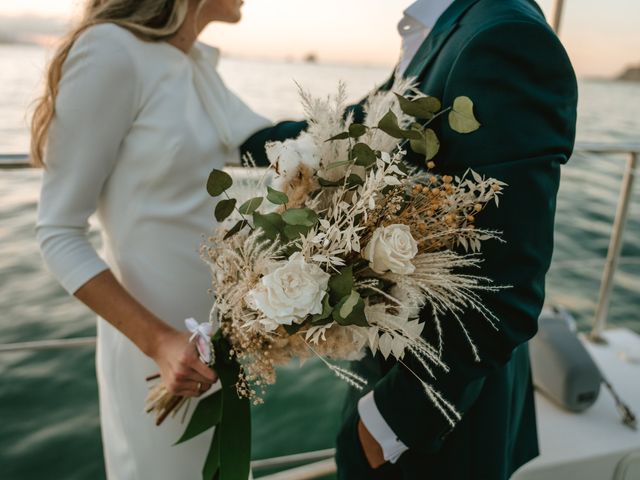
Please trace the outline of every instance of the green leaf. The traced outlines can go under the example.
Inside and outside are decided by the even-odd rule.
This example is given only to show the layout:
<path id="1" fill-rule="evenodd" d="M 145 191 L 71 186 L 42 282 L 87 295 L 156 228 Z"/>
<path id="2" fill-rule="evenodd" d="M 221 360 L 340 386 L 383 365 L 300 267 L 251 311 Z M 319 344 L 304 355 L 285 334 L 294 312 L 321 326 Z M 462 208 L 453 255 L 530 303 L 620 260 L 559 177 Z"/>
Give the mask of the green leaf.
<path id="1" fill-rule="evenodd" d="M 244 215 L 251 215 L 259 208 L 262 203 L 264 199 L 263 197 L 256 197 L 248 200 L 239 207 L 239 212 Z"/>
<path id="2" fill-rule="evenodd" d="M 352 187 L 364 185 L 364 180 L 359 176 L 355 174 L 350 174 L 347 180 L 346 184 L 348 188 L 352 188 Z"/>
<path id="3" fill-rule="evenodd" d="M 399 127 L 397 117 L 393 111 L 389 110 L 386 115 L 382 118 L 378 124 L 378 128 L 379 128 L 392 137 L 402 139 L 414 139 L 419 140 L 421 137 L 420 133 L 413 130 L 405 130 Z"/>
<path id="4" fill-rule="evenodd" d="M 270 187 L 267 187 L 268 194 L 267 196 L 267 200 L 272 203 L 278 205 L 285 205 L 289 200 L 288 196 L 284 193 L 274 189 Z"/>
<path id="5" fill-rule="evenodd" d="M 233 181 L 230 175 L 225 172 L 221 170 L 214 169 L 210 174 L 207 183 L 207 191 L 212 197 L 216 197 L 220 195 L 230 188 L 233 184 Z"/>
<path id="6" fill-rule="evenodd" d="M 209 451 L 206 457 L 205 464 L 202 471 L 203 479 L 210 479 L 219 478 L 220 462 L 220 450 L 221 436 L 216 428 Z M 222 399 L 222 394 L 220 396 Z"/>
<path id="7" fill-rule="evenodd" d="M 363 143 L 358 143 L 351 149 L 351 157 L 353 161 L 354 159 L 356 165 L 363 166 L 366 168 L 376 163 L 376 155 L 374 151 L 367 145 Z"/>
<path id="8" fill-rule="evenodd" d="M 295 335 L 303 326 L 303 324 L 300 324 L 294 323 L 290 325 L 283 325 L 284 328 L 288 335 Z"/>
<path id="9" fill-rule="evenodd" d="M 223 239 L 226 240 L 241 231 L 244 227 L 248 225 L 248 222 L 245 220 L 240 220 L 227 232 Z"/>
<path id="10" fill-rule="evenodd" d="M 309 231 L 311 227 L 307 226 L 299 225 L 285 225 L 283 230 L 285 237 L 290 240 L 296 240 L 300 238 L 300 235 L 306 235 Z"/>
<path id="11" fill-rule="evenodd" d="M 426 156 L 426 160 L 428 161 L 434 158 L 438 152 L 440 148 L 440 143 L 438 138 L 435 132 L 431 129 L 425 129 L 425 136 L 426 150 L 425 154 Z"/>
<path id="12" fill-rule="evenodd" d="M 236 199 L 224 199 L 219 201 L 215 208 L 215 217 L 218 222 L 221 222 L 230 216 L 234 209 L 237 202 Z"/>
<path id="13" fill-rule="evenodd" d="M 429 120 L 434 117 L 435 114 L 441 110 L 441 103 L 437 98 L 429 96 L 410 100 L 396 93 L 395 94 L 399 101 L 400 107 L 405 114 L 418 118 Z"/>
<path id="14" fill-rule="evenodd" d="M 284 227 L 284 223 L 280 214 L 274 213 L 262 214 L 258 212 L 254 212 L 253 215 L 254 226 L 263 230 L 266 237 L 274 240 L 281 234 Z"/>
<path id="15" fill-rule="evenodd" d="M 426 155 L 426 140 L 424 136 L 421 139 L 417 140 L 410 140 L 410 145 L 412 150 L 416 153 L 427 156 Z"/>
<path id="16" fill-rule="evenodd" d="M 364 313 L 364 309 L 365 305 L 363 300 L 357 291 L 352 290 L 349 294 L 342 298 L 333 310 L 332 315 L 335 322 L 344 326 L 350 325 L 367 326 L 366 317 Z"/>
<path id="17" fill-rule="evenodd" d="M 353 275 L 352 266 L 349 266 L 342 269 L 339 274 L 332 276 L 329 281 L 330 300 L 332 305 L 336 305 L 342 298 L 350 294 L 353 288 Z"/>
<path id="18" fill-rule="evenodd" d="M 218 428 L 220 437 L 220 480 L 244 480 L 249 478 L 251 454 L 251 416 L 249 399 L 245 397 L 239 398 L 236 386 L 240 373 L 240 365 L 234 360 L 228 360 L 228 344 L 219 341 L 215 344 L 216 358 L 216 368 L 222 384 L 223 404 L 223 415 Z"/>
<path id="19" fill-rule="evenodd" d="M 222 416 L 222 391 L 218 391 L 201 400 L 197 405 L 192 415 L 185 431 L 182 436 L 177 442 L 173 444 L 174 446 L 189 440 L 211 428 L 219 423 Z"/>
<path id="20" fill-rule="evenodd" d="M 349 138 L 350 138 L 349 133 L 347 132 L 343 132 L 327 140 L 327 142 L 332 141 L 339 140 L 343 140 Z"/>
<path id="21" fill-rule="evenodd" d="M 282 218 L 284 222 L 290 225 L 297 225 L 311 227 L 315 225 L 318 221 L 318 215 L 312 210 L 308 208 L 296 208 L 294 209 L 289 209 L 282 213 Z"/>
<path id="22" fill-rule="evenodd" d="M 364 124 L 354 123 L 349 126 L 349 136 L 352 138 L 358 138 L 363 135 L 367 132 L 367 128 Z"/>
<path id="23" fill-rule="evenodd" d="M 333 307 L 330 304 L 330 299 L 329 301 L 330 295 L 326 294 L 323 299 L 323 311 L 319 314 L 313 315 L 311 320 L 313 325 L 320 325 L 332 322 L 331 316 L 332 316 Z"/>
<path id="24" fill-rule="evenodd" d="M 473 103 L 467 96 L 460 96 L 455 99 L 451 110 L 448 117 L 450 126 L 453 130 L 459 133 L 470 133 L 478 129 L 481 125 L 477 120 L 473 112 Z"/>
<path id="25" fill-rule="evenodd" d="M 332 187 L 341 186 L 344 182 L 344 178 L 343 178 L 333 181 L 318 177 L 318 182 L 321 186 L 326 187 Z"/>

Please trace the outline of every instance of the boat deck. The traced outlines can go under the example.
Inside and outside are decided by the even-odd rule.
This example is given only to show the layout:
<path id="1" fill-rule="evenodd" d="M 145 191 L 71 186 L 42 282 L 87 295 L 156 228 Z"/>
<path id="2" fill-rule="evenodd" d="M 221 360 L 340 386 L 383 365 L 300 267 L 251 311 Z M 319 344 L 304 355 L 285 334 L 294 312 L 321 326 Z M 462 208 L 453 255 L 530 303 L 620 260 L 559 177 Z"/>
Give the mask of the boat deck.
<path id="1" fill-rule="evenodd" d="M 611 394 L 603 387 L 595 404 L 582 413 L 572 413 L 562 409 L 537 391 L 536 396 L 536 407 L 541 455 L 521 468 L 513 475 L 512 480 L 560 480 L 564 479 L 597 480 L 640 480 L 640 431 L 624 426 Z M 605 377 L 614 387 L 623 400 L 636 414 L 640 413 L 640 335 L 626 329 L 612 329 L 602 332 L 607 344 L 601 345 L 592 343 L 583 335 L 581 339 Z"/>

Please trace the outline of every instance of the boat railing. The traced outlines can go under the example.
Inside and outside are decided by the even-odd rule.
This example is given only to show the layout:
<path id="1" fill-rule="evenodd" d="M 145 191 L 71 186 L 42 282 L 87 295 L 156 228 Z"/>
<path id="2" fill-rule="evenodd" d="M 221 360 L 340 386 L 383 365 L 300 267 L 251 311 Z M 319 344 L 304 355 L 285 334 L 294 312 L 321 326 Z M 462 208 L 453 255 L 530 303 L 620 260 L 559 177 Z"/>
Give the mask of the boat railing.
<path id="1" fill-rule="evenodd" d="M 640 144 L 627 144 L 579 143 L 575 149 L 576 153 L 603 155 L 611 155 L 627 159 L 626 163 L 603 272 L 600 284 L 599 295 L 589 339 L 598 343 L 605 342 L 602 333 L 606 328 L 608 312 L 614 285 L 614 277 L 620 263 L 624 231 L 628 218 L 634 181 L 640 154 Z M 296 465 L 300 466 L 275 474 L 259 477 L 264 480 L 312 480 L 335 473 L 334 450 L 328 449 L 274 458 L 253 461 L 252 466 L 255 471 L 289 467 Z M 79 338 L 36 341 L 7 344 L 0 344 L 0 353 L 53 350 L 96 345 L 96 337 Z M 11 170 L 32 168 L 27 155 L 0 155 L 0 170 Z"/>

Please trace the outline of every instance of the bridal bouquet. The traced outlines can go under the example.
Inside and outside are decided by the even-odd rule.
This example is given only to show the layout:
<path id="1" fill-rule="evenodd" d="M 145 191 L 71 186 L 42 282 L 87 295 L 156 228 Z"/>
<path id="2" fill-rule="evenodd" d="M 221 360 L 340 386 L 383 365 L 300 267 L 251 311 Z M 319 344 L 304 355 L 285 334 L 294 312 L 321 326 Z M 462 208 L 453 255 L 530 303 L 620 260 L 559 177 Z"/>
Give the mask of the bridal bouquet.
<path id="1" fill-rule="evenodd" d="M 431 306 L 430 327 L 439 332 L 439 317 L 446 312 L 453 315 L 466 333 L 461 314 L 468 309 L 479 310 L 492 325 L 498 320 L 481 303 L 479 292 L 498 289 L 486 278 L 461 274 L 461 270 L 479 266 L 482 241 L 498 237 L 498 233 L 475 228 L 475 219 L 491 201 L 498 204 L 504 183 L 469 171 L 460 177 L 433 173 L 440 140 L 429 125 L 436 117 L 447 115 L 450 128 L 465 135 L 479 128 L 470 98 L 458 97 L 447 109 L 435 98 L 419 94 L 408 81 L 400 80 L 387 92 L 374 93 L 363 105 L 364 119 L 360 124 L 346 110 L 344 85 L 336 97 L 320 100 L 301 92 L 309 128 L 297 138 L 265 146 L 272 168 L 255 190 L 264 193 L 241 202 L 229 195 L 235 180 L 224 171 L 213 170 L 206 186 L 211 196 L 219 199 L 214 213 L 219 225 L 201 248 L 201 256 L 210 265 L 215 302 L 210 321 L 220 327 L 211 338 L 191 324 L 202 358 L 217 368 L 223 389 L 198 404 L 181 442 L 215 425 L 216 431 L 203 473 L 205 478 L 247 479 L 249 471 L 250 445 L 249 402 L 259 402 L 265 386 L 276 382 L 276 367 L 297 359 L 318 358 L 341 379 L 360 389 L 367 381 L 335 362 L 361 358 L 366 348 L 402 363 L 409 354 L 423 367 L 421 372 L 412 371 L 424 389 L 426 401 L 432 401 L 452 425 L 460 418 L 454 407 L 430 386 L 429 379 L 448 367 L 442 361 L 443 342 L 428 343 L 422 335 L 425 325 L 418 314 L 425 305 Z M 422 155 L 427 168 L 417 168 L 404 161 L 407 147 Z M 170 399 L 157 390 L 150 407 L 160 413 Z M 478 357 L 473 341 L 468 334 L 469 346 Z M 411 92 L 405 96 L 393 92 Z"/>

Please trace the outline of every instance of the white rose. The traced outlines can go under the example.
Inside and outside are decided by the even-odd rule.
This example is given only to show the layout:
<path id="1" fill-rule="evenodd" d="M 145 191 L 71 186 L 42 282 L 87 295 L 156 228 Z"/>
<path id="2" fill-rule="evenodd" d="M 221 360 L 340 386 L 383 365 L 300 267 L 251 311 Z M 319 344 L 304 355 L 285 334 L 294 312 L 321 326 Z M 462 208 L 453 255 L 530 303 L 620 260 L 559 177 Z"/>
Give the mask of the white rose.
<path id="1" fill-rule="evenodd" d="M 306 263 L 301 253 L 297 252 L 287 261 L 273 271 L 262 278 L 259 285 L 248 293 L 248 302 L 258 310 L 262 311 L 269 320 L 265 325 L 268 329 L 273 330 L 279 325 L 290 325 L 294 323 L 302 323 L 308 315 L 321 313 L 323 309 L 323 299 L 326 293 L 330 275 L 315 265 Z"/>
<path id="2" fill-rule="evenodd" d="M 386 227 L 381 227 L 375 230 L 371 239 L 365 248 L 362 254 L 364 259 L 369 260 L 371 269 L 378 273 L 383 273 L 389 271 L 398 274 L 410 274 L 415 271 L 415 267 L 411 261 L 418 254 L 418 248 L 417 243 L 411 234 L 408 225 L 394 224 Z"/>
<path id="3" fill-rule="evenodd" d="M 305 165 L 314 171 L 318 170 L 320 164 L 320 160 L 317 147 L 313 138 L 308 132 L 302 132 L 297 139 L 290 139 L 283 142 L 275 142 L 267 143 L 265 147 L 266 153 L 269 160 L 272 165 L 276 166 L 278 174 L 283 180 L 287 180 L 296 175 L 301 164 Z"/>

